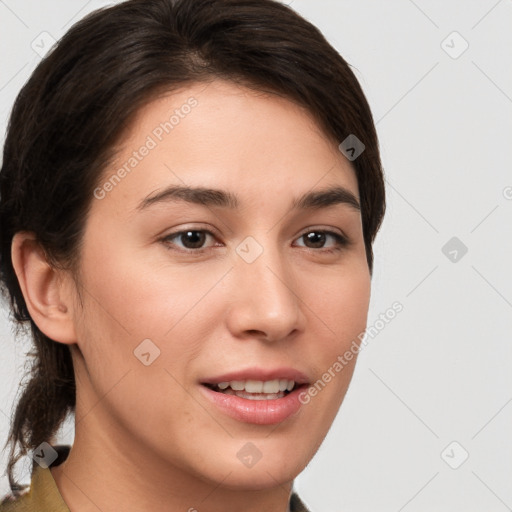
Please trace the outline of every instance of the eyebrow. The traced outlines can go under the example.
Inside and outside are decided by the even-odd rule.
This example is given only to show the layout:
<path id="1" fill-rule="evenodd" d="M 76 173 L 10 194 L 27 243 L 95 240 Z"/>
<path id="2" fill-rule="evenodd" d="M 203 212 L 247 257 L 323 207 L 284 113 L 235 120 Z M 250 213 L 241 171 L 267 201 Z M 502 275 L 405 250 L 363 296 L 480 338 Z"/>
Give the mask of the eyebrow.
<path id="1" fill-rule="evenodd" d="M 209 207 L 207 206 L 235 209 L 239 208 L 240 202 L 235 194 L 224 190 L 201 187 L 177 186 L 172 185 L 156 193 L 151 194 L 142 200 L 136 210 L 143 210 L 155 204 L 175 201 L 180 200 Z M 292 201 L 291 210 L 313 210 L 325 208 L 340 204 L 346 205 L 357 211 L 361 210 L 359 202 L 355 195 L 349 190 L 341 186 L 334 186 L 325 189 L 310 191 Z"/>

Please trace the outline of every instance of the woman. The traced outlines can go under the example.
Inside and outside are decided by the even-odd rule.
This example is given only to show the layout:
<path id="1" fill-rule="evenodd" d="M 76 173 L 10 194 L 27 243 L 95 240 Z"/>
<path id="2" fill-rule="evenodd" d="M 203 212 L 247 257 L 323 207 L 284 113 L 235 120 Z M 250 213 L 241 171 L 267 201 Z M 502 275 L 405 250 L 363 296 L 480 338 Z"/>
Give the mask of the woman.
<path id="1" fill-rule="evenodd" d="M 93 13 L 75 25 L 36 69 L 18 97 L 11 116 L 0 177 L 1 282 L 17 322 L 30 325 L 35 348 L 34 368 L 15 410 L 8 441 L 11 448 L 8 471 L 12 491 L 0 510 L 78 510 L 307 511 L 291 486 L 319 447 L 341 404 L 354 369 L 357 343 L 366 325 L 373 260 L 372 245 L 385 211 L 383 176 L 372 114 L 353 72 L 317 29 L 287 6 L 270 0 L 132 0 Z M 16 483 L 13 466 L 27 453 L 34 459 L 30 491 Z M 54 435 L 68 413 L 76 415 L 73 447 L 57 446 Z M 351 349 L 355 357 L 338 360 Z"/>

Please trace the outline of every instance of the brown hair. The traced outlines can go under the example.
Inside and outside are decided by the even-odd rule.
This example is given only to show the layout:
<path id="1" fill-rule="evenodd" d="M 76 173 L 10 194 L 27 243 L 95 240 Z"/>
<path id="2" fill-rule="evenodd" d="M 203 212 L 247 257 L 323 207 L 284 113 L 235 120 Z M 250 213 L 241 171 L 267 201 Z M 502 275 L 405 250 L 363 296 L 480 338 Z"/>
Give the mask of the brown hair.
<path id="1" fill-rule="evenodd" d="M 371 111 L 357 79 L 347 63 L 326 40 L 318 29 L 288 7 L 273 0 L 130 0 L 94 12 L 74 25 L 37 67 L 17 97 L 9 122 L 0 175 L 0 271 L 2 290 L 10 305 L 15 323 L 28 327 L 35 347 L 34 358 L 28 381 L 16 406 L 7 442 L 11 447 L 7 468 L 11 489 L 15 493 L 24 487 L 14 482 L 13 469 L 18 460 L 43 442 L 53 439 L 61 423 L 75 409 L 75 380 L 69 346 L 51 340 L 41 332 L 30 316 L 11 262 L 11 245 L 14 234 L 20 231 L 33 231 L 46 254 L 49 262 L 72 270 L 77 268 L 81 238 L 94 191 L 114 153 L 116 143 L 138 110 L 162 92 L 174 90 L 189 83 L 224 78 L 263 91 L 277 93 L 308 108 L 328 136 L 340 142 L 353 133 L 365 146 L 364 152 L 352 163 L 358 179 L 364 240 L 369 270 L 373 269 L 372 245 L 385 213 L 385 190 L 377 137 Z"/>

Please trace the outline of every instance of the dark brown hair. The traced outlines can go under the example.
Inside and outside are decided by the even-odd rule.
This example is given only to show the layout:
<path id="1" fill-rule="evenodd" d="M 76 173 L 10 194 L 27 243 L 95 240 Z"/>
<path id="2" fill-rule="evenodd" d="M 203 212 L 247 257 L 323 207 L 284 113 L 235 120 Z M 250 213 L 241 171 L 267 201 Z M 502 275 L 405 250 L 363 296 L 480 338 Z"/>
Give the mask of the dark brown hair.
<path id="1" fill-rule="evenodd" d="M 11 245 L 14 234 L 20 231 L 33 231 L 51 264 L 72 270 L 78 268 L 81 238 L 94 191 L 113 156 L 117 142 L 137 112 L 160 93 L 172 91 L 194 82 L 205 82 L 217 78 L 232 80 L 257 90 L 277 93 L 307 108 L 328 136 L 339 143 L 352 133 L 363 142 L 366 150 L 352 163 L 358 179 L 364 240 L 370 273 L 373 268 L 372 244 L 382 221 L 385 209 L 385 191 L 377 138 L 371 111 L 356 77 L 346 62 L 315 27 L 288 7 L 273 0 L 131 0 L 92 13 L 74 25 L 37 67 L 17 97 L 9 122 L 0 175 L 0 266 L 2 290 L 17 325 L 28 327 L 35 347 L 29 379 L 16 406 L 7 442 L 11 447 L 7 470 L 13 493 L 23 488 L 14 480 L 13 471 L 17 461 L 44 441 L 50 442 L 68 413 L 73 413 L 75 406 L 75 380 L 69 347 L 50 339 L 41 332 L 30 316 L 11 262 Z"/>

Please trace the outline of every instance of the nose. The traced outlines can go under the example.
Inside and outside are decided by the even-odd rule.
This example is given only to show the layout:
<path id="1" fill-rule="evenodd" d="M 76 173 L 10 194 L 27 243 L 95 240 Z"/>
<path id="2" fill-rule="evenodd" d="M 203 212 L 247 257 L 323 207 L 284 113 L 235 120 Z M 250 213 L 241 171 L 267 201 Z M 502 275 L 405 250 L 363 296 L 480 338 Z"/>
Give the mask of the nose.
<path id="1" fill-rule="evenodd" d="M 267 247 L 257 259 L 249 263 L 242 257 L 236 256 L 234 267 L 231 273 L 231 283 L 230 294 L 232 301 L 227 313 L 227 319 L 228 327 L 234 337 L 239 339 L 251 337 L 271 342 L 283 340 L 304 329 L 305 317 L 303 310 L 304 304 L 297 292 L 297 281 L 293 274 L 293 269 L 284 261 L 284 257 L 278 250 Z"/>

